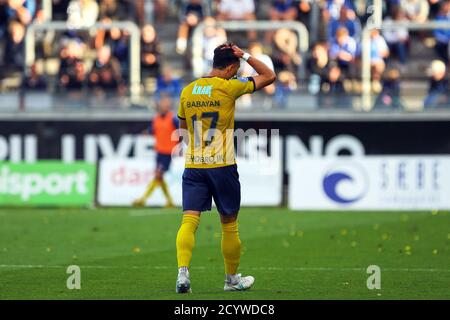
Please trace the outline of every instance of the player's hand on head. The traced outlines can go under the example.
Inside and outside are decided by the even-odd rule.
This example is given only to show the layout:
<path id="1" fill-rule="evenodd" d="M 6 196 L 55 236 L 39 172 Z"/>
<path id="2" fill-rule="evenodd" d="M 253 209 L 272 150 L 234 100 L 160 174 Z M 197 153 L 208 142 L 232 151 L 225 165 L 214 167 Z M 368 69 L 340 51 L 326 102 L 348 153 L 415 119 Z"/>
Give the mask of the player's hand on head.
<path id="1" fill-rule="evenodd" d="M 241 58 L 242 58 L 245 52 L 237 46 L 236 45 L 232 45 L 233 52 L 236 57 Z"/>

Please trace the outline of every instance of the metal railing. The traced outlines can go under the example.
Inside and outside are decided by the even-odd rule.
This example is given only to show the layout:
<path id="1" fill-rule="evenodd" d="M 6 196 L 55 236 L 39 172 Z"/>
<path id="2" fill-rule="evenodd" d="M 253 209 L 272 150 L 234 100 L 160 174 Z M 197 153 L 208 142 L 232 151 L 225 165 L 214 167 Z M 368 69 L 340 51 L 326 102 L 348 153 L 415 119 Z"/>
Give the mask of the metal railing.
<path id="1" fill-rule="evenodd" d="M 450 23 L 443 21 L 431 21 L 424 23 L 402 22 L 389 22 L 383 21 L 380 26 L 368 25 L 363 29 L 362 40 L 362 69 L 361 73 L 362 83 L 362 109 L 369 112 L 373 105 L 371 91 L 372 93 L 371 80 L 371 42 L 370 33 L 374 28 L 382 30 L 388 29 L 405 28 L 409 30 L 427 30 L 446 29 L 450 29 Z"/>
<path id="2" fill-rule="evenodd" d="M 214 26 L 220 27 L 228 31 L 243 31 L 256 30 L 254 31 L 262 30 L 266 31 L 271 30 L 276 30 L 284 28 L 288 29 L 295 30 L 298 36 L 299 43 L 298 52 L 303 59 L 303 63 L 301 63 L 298 73 L 300 78 L 304 78 L 305 73 L 304 62 L 305 55 L 309 48 L 309 34 L 305 25 L 296 21 L 227 21 L 225 22 L 217 22 Z M 193 73 L 194 77 L 201 77 L 203 70 L 203 37 L 205 25 L 202 21 L 194 30 L 192 40 L 192 59 Z"/>
<path id="3" fill-rule="evenodd" d="M 25 42 L 25 68 L 24 73 L 28 74 L 31 67 L 35 61 L 35 33 L 38 31 L 66 31 L 71 30 L 82 31 L 101 30 L 99 29 L 108 30 L 115 28 L 126 30 L 130 33 L 130 52 L 129 56 L 130 62 L 129 78 L 130 80 L 129 87 L 131 100 L 138 100 L 141 89 L 141 62 L 140 55 L 141 47 L 140 38 L 141 34 L 140 30 L 136 24 L 130 21 L 118 22 L 112 22 L 107 24 L 97 23 L 91 26 L 81 26 L 76 29 L 69 27 L 65 21 L 52 21 L 54 22 L 34 23 L 28 27 Z"/>

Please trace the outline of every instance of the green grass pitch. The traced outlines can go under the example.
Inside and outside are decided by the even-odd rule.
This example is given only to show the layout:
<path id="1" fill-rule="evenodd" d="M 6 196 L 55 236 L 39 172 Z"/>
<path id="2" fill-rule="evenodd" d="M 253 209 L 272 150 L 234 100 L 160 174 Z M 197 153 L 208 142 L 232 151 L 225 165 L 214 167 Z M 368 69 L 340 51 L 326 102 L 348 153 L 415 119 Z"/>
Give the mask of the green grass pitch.
<path id="1" fill-rule="evenodd" d="M 203 214 L 197 235 L 191 269 L 192 295 L 175 295 L 176 266 L 175 239 L 181 218 L 179 210 L 149 208 L 143 209 L 0 209 L 0 299 L 407 299 L 450 299 L 450 213 L 443 212 L 294 212 L 281 208 L 244 208 L 240 215 L 240 233 L 243 244 L 240 272 L 256 276 L 255 286 L 249 292 L 223 293 L 223 265 L 220 249 L 220 223 L 216 212 Z M 67 275 L 66 270 L 69 265 L 78 265 L 81 269 L 81 290 L 67 290 L 66 285 Z M 369 265 L 378 265 L 381 269 L 381 290 L 367 290 L 366 283 L 368 276 L 366 270 Z"/>

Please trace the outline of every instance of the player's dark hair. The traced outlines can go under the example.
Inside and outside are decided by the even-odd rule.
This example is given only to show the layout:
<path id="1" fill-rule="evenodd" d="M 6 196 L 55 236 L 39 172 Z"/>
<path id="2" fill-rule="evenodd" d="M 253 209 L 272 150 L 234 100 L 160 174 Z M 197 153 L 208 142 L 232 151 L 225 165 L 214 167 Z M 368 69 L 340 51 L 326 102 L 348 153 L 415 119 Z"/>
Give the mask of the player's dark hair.
<path id="1" fill-rule="evenodd" d="M 213 68 L 218 69 L 223 69 L 230 65 L 237 63 L 239 63 L 239 58 L 235 56 L 232 47 L 235 44 L 231 43 L 226 43 L 219 46 L 214 50 L 213 67 Z"/>

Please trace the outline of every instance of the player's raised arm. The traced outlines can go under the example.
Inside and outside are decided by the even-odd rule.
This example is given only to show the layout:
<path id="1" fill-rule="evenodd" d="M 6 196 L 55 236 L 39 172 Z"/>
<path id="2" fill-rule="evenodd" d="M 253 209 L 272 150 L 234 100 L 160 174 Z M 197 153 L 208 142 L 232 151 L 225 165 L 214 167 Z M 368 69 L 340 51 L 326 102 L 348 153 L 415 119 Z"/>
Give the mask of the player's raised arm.
<path id="1" fill-rule="evenodd" d="M 248 62 L 255 70 L 259 74 L 253 77 L 255 85 L 255 91 L 267 86 L 271 84 L 276 80 L 276 76 L 275 72 L 270 69 L 266 64 L 245 52 L 234 44 L 233 49 L 234 53 L 237 57 L 242 58 Z"/>

